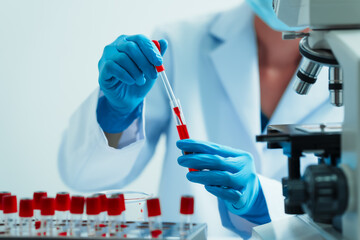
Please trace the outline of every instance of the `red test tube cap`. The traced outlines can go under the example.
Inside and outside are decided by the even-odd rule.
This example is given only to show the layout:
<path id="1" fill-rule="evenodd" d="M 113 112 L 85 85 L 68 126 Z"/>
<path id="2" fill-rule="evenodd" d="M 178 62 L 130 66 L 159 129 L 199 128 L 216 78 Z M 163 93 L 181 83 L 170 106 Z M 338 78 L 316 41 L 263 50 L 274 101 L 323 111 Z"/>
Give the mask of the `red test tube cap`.
<path id="1" fill-rule="evenodd" d="M 4 196 L 9 196 L 12 194 L 10 192 L 4 191 L 2 192 L 0 192 L 0 210 L 3 210 L 3 206 L 2 201 Z"/>
<path id="2" fill-rule="evenodd" d="M 106 212 L 107 210 L 107 198 L 106 194 L 102 193 L 98 193 L 93 196 L 96 196 L 100 198 L 100 212 Z"/>
<path id="3" fill-rule="evenodd" d="M 180 212 L 181 214 L 190 215 L 194 213 L 194 197 L 192 196 L 183 196 L 181 197 L 181 201 Z"/>
<path id="4" fill-rule="evenodd" d="M 56 210 L 59 211 L 66 211 L 70 210 L 70 194 L 67 192 L 58 192 L 55 199 L 56 201 Z"/>
<path id="5" fill-rule="evenodd" d="M 148 217 L 154 217 L 159 216 L 161 215 L 161 211 L 159 198 L 151 198 L 153 199 L 148 199 L 147 202 Z"/>
<path id="6" fill-rule="evenodd" d="M 101 205 L 100 200 L 101 199 L 97 196 L 86 197 L 86 214 L 89 215 L 98 215 L 100 212 Z"/>
<path id="7" fill-rule="evenodd" d="M 39 210 L 41 210 L 41 200 L 43 197 L 47 197 L 47 192 L 43 191 L 36 191 L 38 192 L 34 192 L 33 197 L 33 201 L 34 209 Z"/>
<path id="8" fill-rule="evenodd" d="M 43 197 L 41 200 L 41 215 L 44 216 L 53 216 L 55 213 L 55 198 L 53 198 Z"/>
<path id="9" fill-rule="evenodd" d="M 117 216 L 121 214 L 122 212 L 121 200 L 119 196 L 111 196 L 111 197 L 107 199 L 108 207 L 107 206 L 107 211 L 109 216 Z"/>
<path id="10" fill-rule="evenodd" d="M 16 213 L 18 209 L 17 208 L 17 197 L 14 195 L 7 195 L 3 197 L 3 203 L 2 201 L 3 207 L 3 213 L 6 214 Z"/>
<path id="11" fill-rule="evenodd" d="M 152 41 L 155 45 L 161 54 L 161 52 L 160 43 L 156 40 L 152 40 Z M 155 66 L 157 71 L 157 72 L 161 72 L 165 70 L 164 66 L 162 65 L 160 66 Z"/>
<path id="12" fill-rule="evenodd" d="M 20 200 L 19 209 L 19 217 L 21 217 L 28 218 L 33 217 L 34 213 L 33 200 L 31 199 L 22 199 Z"/>
<path id="13" fill-rule="evenodd" d="M 70 212 L 72 214 L 83 214 L 84 210 L 85 201 L 85 197 L 84 196 L 76 195 L 71 197 Z"/>

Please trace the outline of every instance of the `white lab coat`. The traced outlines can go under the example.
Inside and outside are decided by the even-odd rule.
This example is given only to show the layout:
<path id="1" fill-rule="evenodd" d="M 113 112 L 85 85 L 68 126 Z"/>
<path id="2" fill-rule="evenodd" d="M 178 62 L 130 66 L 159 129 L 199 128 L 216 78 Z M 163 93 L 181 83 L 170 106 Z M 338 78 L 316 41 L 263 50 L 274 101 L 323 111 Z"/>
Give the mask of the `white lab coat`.
<path id="1" fill-rule="evenodd" d="M 269 178 L 278 180 L 287 175 L 287 161 L 281 150 L 268 150 L 265 143 L 256 143 L 255 136 L 261 133 L 260 114 L 260 95 L 256 37 L 253 25 L 253 13 L 245 3 L 229 11 L 195 19 L 166 27 L 154 35 L 156 39 L 165 38 L 169 41 L 169 48 L 164 61 L 167 72 L 176 96 L 180 99 L 191 137 L 195 139 L 207 140 L 247 151 L 253 155 L 272 220 L 283 216 L 283 201 L 280 183 Z M 177 158 L 181 153 L 176 147 L 175 143 L 178 137 L 170 110 L 169 103 L 161 81 L 157 81 L 147 97 L 142 116 L 133 123 L 125 132 L 118 150 L 110 147 L 96 119 L 96 109 L 98 98 L 102 93 L 97 89 L 80 107 L 71 118 L 69 128 L 65 131 L 59 153 L 59 167 L 62 178 L 72 188 L 84 191 L 93 191 L 124 187 L 139 175 L 151 158 L 161 134 L 166 134 L 166 152 L 159 191 L 161 200 L 164 220 L 177 221 L 180 195 L 191 194 L 196 198 L 196 222 L 207 222 L 209 235 L 218 238 L 235 234 L 221 226 L 221 218 L 224 225 L 242 235 L 250 231 L 253 224 L 220 208 L 219 214 L 217 198 L 207 192 L 202 185 L 192 183 L 186 180 L 185 176 L 188 170 L 177 164 Z M 287 88 L 271 119 L 269 124 L 339 122 L 343 117 L 343 109 L 332 107 L 329 101 L 326 71 L 322 71 L 318 80 L 308 96 L 297 95 L 292 89 L 292 82 Z M 303 166 L 314 159 L 301 161 Z"/>

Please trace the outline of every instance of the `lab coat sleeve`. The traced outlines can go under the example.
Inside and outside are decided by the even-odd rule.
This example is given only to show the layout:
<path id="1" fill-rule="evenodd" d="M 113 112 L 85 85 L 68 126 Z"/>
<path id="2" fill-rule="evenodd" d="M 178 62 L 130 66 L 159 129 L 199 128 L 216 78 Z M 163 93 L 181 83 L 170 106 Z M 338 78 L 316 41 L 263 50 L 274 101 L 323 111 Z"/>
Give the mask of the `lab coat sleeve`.
<path id="1" fill-rule="evenodd" d="M 124 133 L 124 135 L 133 135 L 134 141 L 121 149 L 121 150 L 110 147 L 104 134 L 96 119 L 96 109 L 100 92 L 97 88 L 81 105 L 77 111 L 72 115 L 67 130 L 64 132 L 59 152 L 58 163 L 60 174 L 64 182 L 69 186 L 80 191 L 89 191 L 102 190 L 106 186 L 110 186 L 117 182 L 121 182 L 121 178 L 129 173 L 144 143 L 143 117 L 136 120 L 133 123 Z"/>
<path id="2" fill-rule="evenodd" d="M 116 189 L 124 187 L 139 176 L 152 157 L 161 134 L 165 132 L 170 118 L 169 108 L 161 81 L 156 81 L 146 98 L 143 105 L 142 116 L 135 120 L 124 132 L 117 149 L 108 146 L 107 140 L 102 130 L 97 121 L 96 115 L 96 111 L 98 100 L 102 93 L 99 89 L 95 90 L 81 105 L 77 111 L 71 117 L 68 128 L 64 132 L 58 155 L 58 167 L 62 180 L 70 187 L 79 191 L 99 191 L 109 189 Z M 169 48 L 164 58 L 164 64 L 167 69 L 167 74 L 171 73 L 170 49 Z M 157 33 L 157 39 L 164 36 Z"/>
<path id="3" fill-rule="evenodd" d="M 265 177 L 261 175 L 258 175 L 265 196 L 266 202 L 271 220 L 274 221 L 288 217 L 284 212 L 284 205 L 283 203 L 284 199 L 282 193 L 282 187 L 281 183 L 275 180 Z M 247 220 L 228 211 L 223 200 L 219 199 L 219 210 L 223 226 L 235 232 L 244 238 L 251 238 L 252 228 L 258 225 Z"/>

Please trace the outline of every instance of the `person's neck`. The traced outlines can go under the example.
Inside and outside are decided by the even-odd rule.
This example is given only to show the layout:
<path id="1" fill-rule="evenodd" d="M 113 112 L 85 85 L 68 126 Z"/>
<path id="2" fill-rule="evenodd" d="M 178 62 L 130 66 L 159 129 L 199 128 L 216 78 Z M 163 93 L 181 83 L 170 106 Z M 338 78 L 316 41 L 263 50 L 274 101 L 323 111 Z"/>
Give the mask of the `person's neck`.
<path id="1" fill-rule="evenodd" d="M 255 16 L 254 23 L 257 39 L 258 48 L 259 64 L 261 66 L 278 67 L 282 67 L 292 65 L 298 65 L 301 58 L 298 48 L 299 40 L 287 40 L 289 41 L 282 40 L 282 33 L 276 31 L 272 29 L 263 22 L 259 17 Z"/>

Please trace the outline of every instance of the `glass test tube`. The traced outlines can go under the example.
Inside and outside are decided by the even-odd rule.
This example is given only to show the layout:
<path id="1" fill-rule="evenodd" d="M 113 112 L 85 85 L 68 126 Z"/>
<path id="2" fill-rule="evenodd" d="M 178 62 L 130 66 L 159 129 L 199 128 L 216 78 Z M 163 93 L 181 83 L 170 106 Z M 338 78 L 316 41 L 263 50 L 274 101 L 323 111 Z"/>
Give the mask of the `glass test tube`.
<path id="1" fill-rule="evenodd" d="M 4 222 L 3 207 L 2 201 L 4 196 L 8 196 L 12 194 L 11 193 L 7 191 L 4 191 L 0 192 L 0 223 L 3 223 Z"/>
<path id="2" fill-rule="evenodd" d="M 67 192 L 58 192 L 55 199 L 56 213 L 56 226 L 58 231 L 58 235 L 61 236 L 67 236 L 68 222 L 70 206 L 70 194 Z"/>
<path id="3" fill-rule="evenodd" d="M 43 191 L 38 191 L 33 193 L 33 198 L 34 216 L 34 221 L 35 235 L 40 236 L 41 236 L 41 200 L 43 197 L 47 197 L 47 192 Z"/>
<path id="4" fill-rule="evenodd" d="M 54 222 L 55 210 L 55 198 L 53 198 L 43 197 L 41 201 L 41 235 L 48 236 L 56 236 L 57 232 L 53 222 Z"/>
<path id="5" fill-rule="evenodd" d="M 192 217 L 194 213 L 194 198 L 195 197 L 186 195 L 181 197 L 180 212 L 181 216 L 180 225 L 180 235 L 186 235 L 187 232 L 191 231 L 192 227 Z"/>
<path id="6" fill-rule="evenodd" d="M 125 203 L 124 196 L 125 195 L 122 194 L 118 195 L 114 195 L 109 198 L 108 199 L 108 216 L 109 220 L 108 231 L 110 237 L 116 236 L 120 237 L 124 237 L 123 236 L 121 232 L 126 227 L 124 213 L 125 215 Z"/>
<path id="7" fill-rule="evenodd" d="M 149 228 L 151 236 L 151 238 L 162 238 L 163 232 L 161 218 L 161 213 L 160 202 L 158 198 L 147 199 L 148 220 L 149 222 Z"/>
<path id="8" fill-rule="evenodd" d="M 89 237 L 94 236 L 98 236 L 100 232 L 99 225 L 100 204 L 100 198 L 95 196 L 91 196 L 86 198 L 86 204 L 87 224 L 87 229 L 88 235 Z"/>
<path id="9" fill-rule="evenodd" d="M 102 193 L 97 193 L 93 195 L 96 196 L 100 198 L 100 213 L 99 215 L 100 227 L 105 227 L 104 225 L 106 224 L 107 218 L 107 198 L 106 194 Z"/>
<path id="10" fill-rule="evenodd" d="M 14 195 L 7 195 L 3 197 L 3 203 L 2 201 L 3 206 L 4 220 L 5 230 L 6 234 L 12 236 L 16 236 L 17 234 L 17 218 L 18 220 L 17 213 L 18 209 L 17 208 L 17 197 Z"/>
<path id="11" fill-rule="evenodd" d="M 34 214 L 33 201 L 32 199 L 22 199 L 20 200 L 19 209 L 19 215 L 20 219 L 19 230 L 19 235 L 22 236 L 32 236 L 33 234 L 33 218 Z"/>
<path id="12" fill-rule="evenodd" d="M 84 196 L 76 195 L 71 197 L 70 211 L 71 215 L 69 233 L 70 236 L 80 237 L 81 236 L 81 232 L 82 220 L 84 210 L 85 200 Z"/>

